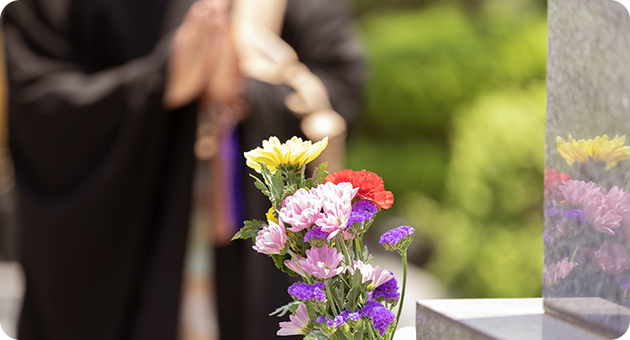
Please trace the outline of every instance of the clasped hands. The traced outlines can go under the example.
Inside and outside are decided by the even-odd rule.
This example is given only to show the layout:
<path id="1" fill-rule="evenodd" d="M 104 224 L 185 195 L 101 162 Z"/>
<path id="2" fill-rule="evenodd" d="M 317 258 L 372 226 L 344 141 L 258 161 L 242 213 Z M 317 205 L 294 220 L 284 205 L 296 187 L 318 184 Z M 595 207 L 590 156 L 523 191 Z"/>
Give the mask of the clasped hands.
<path id="1" fill-rule="evenodd" d="M 196 99 L 201 99 L 203 105 L 212 102 L 219 102 L 225 105 L 229 105 L 239 100 L 240 86 L 241 79 L 235 50 L 229 32 L 229 21 L 228 0 L 201 0 L 194 3 L 188 11 L 183 21 L 174 34 L 167 66 L 167 73 L 163 103 L 166 108 L 173 109 L 186 105 Z"/>

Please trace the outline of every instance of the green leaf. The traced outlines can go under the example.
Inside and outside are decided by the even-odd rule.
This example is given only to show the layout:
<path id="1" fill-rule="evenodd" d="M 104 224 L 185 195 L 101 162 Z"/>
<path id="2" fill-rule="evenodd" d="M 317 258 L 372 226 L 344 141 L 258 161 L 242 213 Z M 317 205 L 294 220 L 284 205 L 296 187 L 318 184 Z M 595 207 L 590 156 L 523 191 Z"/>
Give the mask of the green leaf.
<path id="1" fill-rule="evenodd" d="M 314 307 L 309 303 L 306 304 L 306 305 L 309 317 L 311 320 L 315 320 L 318 316 L 318 315 Z"/>
<path id="2" fill-rule="evenodd" d="M 306 339 L 329 340 L 329 338 L 320 330 L 316 329 L 312 331 L 310 335 L 305 338 Z"/>
<path id="3" fill-rule="evenodd" d="M 284 263 L 284 261 L 291 258 L 290 254 L 278 255 L 276 254 L 271 256 L 277 268 L 291 276 L 294 276 L 299 275 L 287 267 Z"/>
<path id="4" fill-rule="evenodd" d="M 305 189 L 308 190 L 312 188 L 313 186 L 312 184 L 313 182 L 311 178 L 307 178 L 309 179 L 306 179 L 302 182 L 300 187 Z"/>
<path id="5" fill-rule="evenodd" d="M 264 195 L 269 197 L 270 196 L 270 192 L 267 186 L 257 177 L 252 174 L 248 174 L 255 180 L 254 184 Z"/>
<path id="6" fill-rule="evenodd" d="M 314 186 L 317 186 L 314 184 L 320 184 L 324 183 L 325 179 L 328 174 L 326 170 L 328 164 L 329 163 L 325 162 L 319 165 L 313 172 L 312 179 Z"/>
<path id="7" fill-rule="evenodd" d="M 364 340 L 363 336 L 364 336 L 365 329 L 365 325 L 362 323 L 360 328 L 357 331 L 354 336 L 354 340 Z"/>
<path id="8" fill-rule="evenodd" d="M 342 330 L 343 329 L 339 329 L 333 333 L 332 338 L 334 340 L 351 340 L 349 339 L 348 339 Z"/>
<path id="9" fill-rule="evenodd" d="M 300 302 L 298 301 L 294 301 L 278 308 L 273 312 L 268 315 L 271 316 L 277 315 L 279 317 L 285 316 L 284 315 L 288 312 L 294 312 L 297 307 L 299 306 Z M 295 305 L 294 309 L 292 311 L 291 308 Z"/>
<path id="10" fill-rule="evenodd" d="M 258 233 L 266 224 L 265 222 L 258 220 L 249 220 L 244 222 L 244 226 L 235 234 L 231 240 L 241 239 L 246 240 L 252 238 L 254 240 Z"/>
<path id="11" fill-rule="evenodd" d="M 356 307 L 358 303 L 358 299 L 362 290 L 360 286 L 354 286 L 348 293 L 346 296 L 346 302 L 344 306 L 344 310 L 354 310 Z"/>

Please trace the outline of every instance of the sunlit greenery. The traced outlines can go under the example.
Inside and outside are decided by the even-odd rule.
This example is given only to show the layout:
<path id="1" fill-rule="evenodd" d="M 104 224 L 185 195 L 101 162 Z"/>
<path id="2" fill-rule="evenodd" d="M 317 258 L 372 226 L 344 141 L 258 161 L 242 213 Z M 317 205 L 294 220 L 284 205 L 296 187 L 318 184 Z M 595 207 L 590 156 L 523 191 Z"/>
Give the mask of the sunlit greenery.
<path id="1" fill-rule="evenodd" d="M 372 1 L 373 11 L 366 10 L 358 19 L 370 66 L 370 75 L 361 120 L 348 139 L 348 160 L 350 168 L 374 171 L 385 179 L 386 187 L 397 195 L 394 207 L 388 214 L 404 217 L 427 241 L 418 243 L 418 247 L 432 245 L 433 255 L 425 267 L 443 281 L 454 295 L 470 297 L 502 297 L 535 296 L 540 294 L 542 253 L 542 176 L 544 164 L 544 142 L 546 31 L 545 11 L 540 1 L 479 1 L 473 12 L 470 5 L 454 2 L 385 10 Z"/>

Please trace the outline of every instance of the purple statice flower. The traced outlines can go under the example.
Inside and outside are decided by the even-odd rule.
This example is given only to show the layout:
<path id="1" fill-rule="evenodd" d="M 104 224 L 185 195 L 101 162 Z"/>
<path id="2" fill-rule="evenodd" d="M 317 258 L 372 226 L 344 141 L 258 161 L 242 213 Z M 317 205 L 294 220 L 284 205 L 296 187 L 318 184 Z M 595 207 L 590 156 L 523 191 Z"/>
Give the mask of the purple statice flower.
<path id="1" fill-rule="evenodd" d="M 321 227 L 317 226 L 307 231 L 304 237 L 304 242 L 308 242 L 313 239 L 325 239 L 328 237 L 329 233 L 328 233 L 321 231 Z"/>
<path id="2" fill-rule="evenodd" d="M 543 238 L 545 243 L 548 243 L 553 241 L 553 238 L 545 231 L 543 234 Z"/>
<path id="3" fill-rule="evenodd" d="M 324 316 L 318 316 L 316 319 L 316 323 L 325 323 L 327 322 L 327 318 Z"/>
<path id="4" fill-rule="evenodd" d="M 564 219 L 568 221 L 571 220 L 579 220 L 583 225 L 587 225 L 587 222 L 585 216 L 584 211 L 580 209 L 570 209 L 564 213 Z"/>
<path id="5" fill-rule="evenodd" d="M 402 226 L 388 231 L 381 236 L 379 243 L 383 245 L 386 250 L 394 250 L 405 251 L 409 245 L 415 231 L 414 228 L 407 226 Z"/>
<path id="6" fill-rule="evenodd" d="M 395 321 L 395 317 L 394 313 L 389 310 L 379 303 L 373 300 L 368 300 L 364 305 L 364 307 L 357 312 L 363 317 L 371 318 L 374 329 L 378 330 L 381 337 L 384 335 L 391 323 Z"/>
<path id="7" fill-rule="evenodd" d="M 300 283 L 295 283 L 288 288 L 288 292 L 291 296 L 297 300 L 305 301 L 316 300 L 322 302 L 326 299 L 325 288 L 326 288 L 323 282 L 319 282 L 314 284 Z"/>
<path id="8" fill-rule="evenodd" d="M 355 312 L 347 311 L 347 314 L 346 319 L 352 321 L 359 321 L 361 318 L 360 314 L 357 312 Z"/>
<path id="9" fill-rule="evenodd" d="M 331 328 L 336 328 L 341 326 L 346 323 L 346 319 L 341 314 L 327 321 L 327 325 Z"/>
<path id="10" fill-rule="evenodd" d="M 372 296 L 373 299 L 379 302 L 395 303 L 400 297 L 400 293 L 398 291 L 398 285 L 396 280 L 393 276 L 391 279 L 384 283 L 380 285 L 373 291 Z"/>
<path id="11" fill-rule="evenodd" d="M 353 203 L 348 223 L 348 226 L 350 226 L 354 223 L 360 223 L 368 220 L 372 218 L 378 211 L 377 205 L 373 202 L 368 200 L 361 200 Z"/>
<path id="12" fill-rule="evenodd" d="M 551 218 L 549 217 L 563 216 L 565 213 L 565 211 L 561 209 L 554 206 L 544 211 L 545 217 Z"/>

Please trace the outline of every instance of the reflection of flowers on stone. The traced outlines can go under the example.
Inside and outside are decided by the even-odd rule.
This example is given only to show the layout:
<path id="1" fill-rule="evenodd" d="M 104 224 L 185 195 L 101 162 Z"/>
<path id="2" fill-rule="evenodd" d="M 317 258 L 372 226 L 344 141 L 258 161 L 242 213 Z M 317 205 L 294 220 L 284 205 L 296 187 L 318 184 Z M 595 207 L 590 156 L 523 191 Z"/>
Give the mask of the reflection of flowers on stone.
<path id="1" fill-rule="evenodd" d="M 566 278 L 571 270 L 579 264 L 577 263 L 568 261 L 568 257 L 566 257 L 557 263 L 545 264 L 543 267 L 543 283 L 550 285 L 556 285 L 559 278 Z"/>
<path id="2" fill-rule="evenodd" d="M 583 205 L 584 199 L 588 196 L 592 196 L 600 192 L 600 188 L 593 182 L 586 183 L 585 181 L 569 180 L 559 187 L 567 204 L 572 205 Z"/>
<path id="3" fill-rule="evenodd" d="M 608 192 L 605 196 L 605 201 L 608 207 L 614 210 L 616 214 L 622 217 L 622 219 L 620 223 L 624 234 L 626 238 L 630 240 L 630 193 L 625 191 L 621 189 L 614 185 Z"/>
<path id="4" fill-rule="evenodd" d="M 577 252 L 577 256 L 576 260 L 580 263 L 586 263 L 593 254 L 594 253 L 596 249 L 590 247 L 584 246 L 580 246 L 580 247 Z"/>
<path id="5" fill-rule="evenodd" d="M 551 217 L 564 216 L 565 212 L 565 211 L 561 209 L 554 206 L 550 208 L 545 210 L 544 215 L 545 213 L 545 217 Z"/>
<path id="6" fill-rule="evenodd" d="M 545 243 L 549 243 L 553 241 L 553 238 L 545 231 L 544 230 L 543 237 Z"/>
<path id="7" fill-rule="evenodd" d="M 559 189 L 559 186 L 563 184 L 567 181 L 571 179 L 570 175 L 562 173 L 558 170 L 547 168 L 544 175 L 544 192 L 548 197 L 560 202 L 563 198 L 562 194 Z"/>
<path id="8" fill-rule="evenodd" d="M 586 197 L 584 200 L 584 214 L 587 221 L 596 231 L 609 234 L 614 236 L 615 232 L 611 229 L 619 227 L 622 217 L 615 212 L 614 207 L 609 206 L 604 195 L 601 193 L 592 197 Z"/>
<path id="9" fill-rule="evenodd" d="M 264 227 L 258 233 L 255 244 L 252 248 L 260 253 L 269 254 L 280 254 L 283 252 L 285 245 L 287 241 L 287 236 L 284 228 L 280 226 L 272 221 L 269 221 L 269 225 Z"/>
<path id="10" fill-rule="evenodd" d="M 624 146 L 625 140 L 625 134 L 621 137 L 617 136 L 612 140 L 606 135 L 593 139 L 576 141 L 572 136 L 569 136 L 569 141 L 567 142 L 559 136 L 556 138 L 557 146 L 557 150 L 570 166 L 576 161 L 583 163 L 589 162 L 589 158 L 596 162 L 606 162 L 606 170 L 616 165 L 619 161 L 630 158 L 630 146 Z"/>
<path id="11" fill-rule="evenodd" d="M 601 270 L 608 274 L 617 274 L 630 268 L 630 256 L 623 245 L 616 243 L 609 243 L 606 240 L 600 247 L 598 251 L 593 252 Z"/>
<path id="12" fill-rule="evenodd" d="M 292 195 L 286 198 L 282 203 L 282 207 L 279 213 L 279 218 L 282 222 L 293 226 L 288 229 L 294 232 L 298 232 L 311 226 L 321 216 L 320 212 L 322 208 L 323 201 L 324 200 L 304 189 L 300 189 Z"/>
<path id="13" fill-rule="evenodd" d="M 295 316 L 290 314 L 290 322 L 282 322 L 278 325 L 281 327 L 279 331 L 278 329 L 277 335 L 281 336 L 296 335 L 304 335 L 308 334 L 310 326 L 310 320 L 309 316 L 308 311 L 304 303 L 300 303 L 296 311 Z"/>

